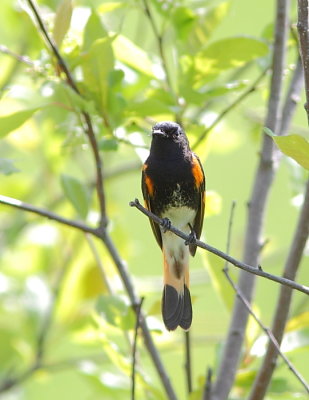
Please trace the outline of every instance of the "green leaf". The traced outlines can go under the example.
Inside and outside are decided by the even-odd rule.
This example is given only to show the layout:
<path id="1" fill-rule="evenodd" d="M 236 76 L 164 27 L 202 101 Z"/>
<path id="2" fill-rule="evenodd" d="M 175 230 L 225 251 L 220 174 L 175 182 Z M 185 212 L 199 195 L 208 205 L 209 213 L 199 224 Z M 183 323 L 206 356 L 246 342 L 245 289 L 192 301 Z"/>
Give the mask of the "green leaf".
<path id="1" fill-rule="evenodd" d="M 182 39 L 186 38 L 189 33 L 194 25 L 194 24 L 197 19 L 197 17 L 191 9 L 187 7 L 180 7 L 176 8 L 172 16 L 172 21 L 180 39 Z"/>
<path id="2" fill-rule="evenodd" d="M 29 118 L 31 118 L 34 113 L 40 109 L 38 108 L 34 108 L 32 109 L 24 110 L 13 113 L 14 114 L 0 116 L 0 138 L 2 138 L 11 132 L 15 130 L 25 123 Z"/>
<path id="3" fill-rule="evenodd" d="M 104 138 L 99 141 L 99 149 L 103 151 L 116 151 L 118 148 L 118 142 L 116 139 L 110 138 Z"/>
<path id="4" fill-rule="evenodd" d="M 235 296 L 235 292 L 227 280 L 222 270 L 224 266 L 224 261 L 217 256 L 210 253 L 202 252 L 202 258 L 208 272 L 210 276 L 212 284 L 223 303 L 229 312 L 232 309 Z M 233 276 L 231 272 L 229 273 Z"/>
<path id="5" fill-rule="evenodd" d="M 55 17 L 53 33 L 53 38 L 57 46 L 60 47 L 65 36 L 70 26 L 73 8 L 72 5 L 72 0 L 63 0 L 58 7 Z"/>
<path id="6" fill-rule="evenodd" d="M 118 35 L 113 42 L 113 48 L 116 58 L 128 66 L 142 73 L 151 77 L 155 77 L 153 70 L 153 64 L 147 53 L 123 35 Z"/>
<path id="7" fill-rule="evenodd" d="M 107 322 L 116 327 L 126 330 L 133 329 L 135 325 L 135 315 L 132 309 L 124 300 L 121 296 L 112 295 L 108 296 L 106 295 L 99 298 L 96 308 L 100 315 L 104 316 Z"/>
<path id="8" fill-rule="evenodd" d="M 0 158 L 0 173 L 1 173 L 5 175 L 10 175 L 12 174 L 20 171 L 19 169 L 15 167 L 12 160 L 3 158 Z"/>
<path id="9" fill-rule="evenodd" d="M 106 2 L 102 4 L 98 7 L 98 12 L 103 14 L 106 13 L 111 12 L 117 9 L 125 7 L 127 5 L 126 2 Z"/>
<path id="10" fill-rule="evenodd" d="M 204 49 L 199 52 L 194 58 L 196 73 L 195 80 L 197 83 L 202 80 L 204 82 L 210 81 L 221 72 L 228 69 L 240 67 L 246 63 L 260 57 L 266 56 L 269 50 L 267 45 L 262 41 L 257 39 L 246 37 L 236 37 L 219 40 L 214 42 Z"/>
<path id="11" fill-rule="evenodd" d="M 73 177 L 63 174 L 61 177 L 61 184 L 64 192 L 67 198 L 71 203 L 77 212 L 82 218 L 86 218 L 88 211 L 88 194 L 86 189 L 84 185 L 77 179 Z"/>
<path id="12" fill-rule="evenodd" d="M 288 156 L 292 158 L 300 165 L 305 169 L 309 170 L 309 142 L 305 138 L 301 136 L 296 134 L 285 136 L 281 136 L 271 135 L 276 144 L 283 153 Z"/>
<path id="13" fill-rule="evenodd" d="M 105 38 L 96 40 L 91 46 L 88 53 L 85 54 L 82 60 L 82 66 L 85 84 L 96 96 L 97 104 L 100 110 L 105 109 L 107 104 L 108 96 L 108 79 L 110 71 L 113 70 L 114 64 L 114 58 L 113 51 L 111 46 L 112 38 L 107 37 Z"/>
<path id="14" fill-rule="evenodd" d="M 102 38 L 107 37 L 107 32 L 104 27 L 99 16 L 98 15 L 95 11 L 93 11 L 90 16 L 84 29 L 83 42 L 82 50 L 87 52 L 91 46 L 97 39 L 101 39 Z"/>

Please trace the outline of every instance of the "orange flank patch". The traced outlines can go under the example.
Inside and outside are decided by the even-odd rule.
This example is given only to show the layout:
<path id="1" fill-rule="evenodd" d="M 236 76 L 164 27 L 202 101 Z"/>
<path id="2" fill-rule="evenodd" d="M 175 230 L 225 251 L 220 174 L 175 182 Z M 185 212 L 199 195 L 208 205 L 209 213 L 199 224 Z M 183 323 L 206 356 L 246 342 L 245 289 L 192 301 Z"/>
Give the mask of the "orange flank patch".
<path id="1" fill-rule="evenodd" d="M 144 181 L 147 188 L 148 192 L 150 196 L 153 196 L 154 190 L 154 185 L 152 179 L 146 174 L 146 170 L 148 166 L 147 164 L 144 164 L 142 169 L 143 171 L 144 177 Z"/>
<path id="2" fill-rule="evenodd" d="M 153 196 L 154 190 L 154 186 L 153 182 L 150 177 L 149 178 L 146 174 L 145 177 L 145 182 L 148 192 L 150 196 Z"/>
<path id="3" fill-rule="evenodd" d="M 204 180 L 204 175 L 202 169 L 198 160 L 194 155 L 192 160 L 193 162 L 192 168 L 192 172 L 195 180 L 195 183 L 196 187 L 200 187 Z"/>

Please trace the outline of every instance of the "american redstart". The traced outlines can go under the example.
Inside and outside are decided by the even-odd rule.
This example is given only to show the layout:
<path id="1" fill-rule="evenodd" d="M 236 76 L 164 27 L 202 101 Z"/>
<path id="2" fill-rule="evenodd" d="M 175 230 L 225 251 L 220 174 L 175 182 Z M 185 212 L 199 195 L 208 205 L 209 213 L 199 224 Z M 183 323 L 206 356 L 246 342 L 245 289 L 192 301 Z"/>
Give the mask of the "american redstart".
<path id="1" fill-rule="evenodd" d="M 201 163 L 197 155 L 191 151 L 187 137 L 181 126 L 174 122 L 164 121 L 154 125 L 152 129 L 152 140 L 149 156 L 143 165 L 142 176 L 142 190 L 146 206 L 151 212 L 164 219 L 166 223 L 166 227 L 159 225 L 150 218 L 150 223 L 156 239 L 163 252 L 164 266 L 164 287 L 162 301 L 162 313 L 164 324 L 168 330 L 174 330 L 179 326 L 186 330 L 190 328 L 192 320 L 192 307 L 189 286 L 189 252 L 193 257 L 197 249 L 193 239 L 188 245 L 180 238 L 166 229 L 170 223 L 183 232 L 199 239 L 201 234 L 203 222 L 205 205 L 205 177 Z"/>

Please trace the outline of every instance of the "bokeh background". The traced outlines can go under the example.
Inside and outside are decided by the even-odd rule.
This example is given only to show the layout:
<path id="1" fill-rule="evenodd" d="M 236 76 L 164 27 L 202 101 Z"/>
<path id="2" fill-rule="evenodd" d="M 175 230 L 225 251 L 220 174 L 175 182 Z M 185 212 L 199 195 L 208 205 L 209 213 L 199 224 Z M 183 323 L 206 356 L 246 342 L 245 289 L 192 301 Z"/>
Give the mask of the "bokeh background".
<path id="1" fill-rule="evenodd" d="M 160 304 L 162 289 L 162 256 L 153 236 L 147 218 L 128 204 L 136 197 L 141 200 L 140 167 L 148 152 L 152 124 L 158 120 L 172 119 L 181 114 L 191 145 L 219 114 L 247 89 L 270 61 L 275 2 L 265 0 L 250 2 L 243 0 L 225 1 L 148 1 L 156 26 L 164 32 L 164 50 L 170 83 L 166 79 L 157 41 L 150 22 L 145 14 L 143 1 L 73 1 L 73 18 L 69 18 L 70 1 L 43 0 L 38 3 L 42 17 L 58 43 L 87 100 L 79 101 L 55 73 L 55 63 L 30 15 L 26 1 L 2 0 L 0 20 L 0 64 L 0 194 L 21 200 L 71 218 L 95 224 L 98 219 L 93 160 L 87 140 L 81 129 L 80 110 L 87 109 L 92 115 L 104 164 L 106 200 L 110 234 L 134 281 L 138 294 L 144 297 L 143 307 L 168 373 L 180 399 L 187 398 L 184 374 L 184 337 L 182 331 L 166 332 L 161 321 Z M 0 384 L 11 377 L 18 377 L 16 385 L 1 394 L 2 399 L 127 399 L 130 392 L 130 345 L 134 324 L 134 316 L 113 263 L 99 241 L 73 229 L 25 212 L 0 205 Z M 225 251 L 231 203 L 236 202 L 230 253 L 237 258 L 242 258 L 248 200 L 258 159 L 263 123 L 267 108 L 269 75 L 266 76 L 249 96 L 223 118 L 195 149 L 202 161 L 207 179 L 207 205 L 203 237 L 211 245 Z M 235 295 L 222 274 L 223 261 L 200 250 L 191 262 L 191 293 L 194 299 L 194 319 L 191 331 L 194 393 L 191 398 L 199 398 L 208 366 L 216 370 Z M 303 187 L 307 174 L 297 163 L 283 155 L 271 192 L 266 217 L 262 266 L 265 271 L 280 276 L 288 252 L 301 203 Z M 295 293 L 283 349 L 308 381 L 309 310 L 305 294 Z M 250 387 L 266 347 L 261 330 L 250 319 L 236 384 L 231 399 L 243 399 Z M 199 71 L 188 72 L 185 67 L 201 50 L 220 40 L 230 39 L 232 50 L 235 37 L 252 39 L 252 54 L 235 45 L 235 55 L 216 54 L 222 67 L 215 72 L 209 67 L 209 77 L 200 77 Z M 165 399 L 162 387 L 139 337 L 137 398 Z M 267 399 L 306 399 L 302 389 L 287 367 L 279 362 Z M 264 323 L 270 325 L 279 287 L 276 283 L 258 277 L 253 308 Z M 297 52 L 293 32 L 297 7 L 293 4 L 285 86 L 293 73 Z M 289 132 L 308 137 L 302 96 Z M 33 365 L 42 331 L 44 344 L 43 367 L 32 373 L 22 375 Z M 114 48 L 109 42 L 88 52 L 95 40 L 106 37 L 121 34 L 122 42 Z M 309 285 L 308 248 L 296 281 Z M 185 105 L 177 108 L 172 93 L 176 93 Z M 62 17 L 56 30 L 57 11 L 62 6 Z M 238 271 L 231 265 L 231 275 L 237 279 Z M 16 54 L 26 56 L 28 63 L 17 59 Z M 102 269 L 109 285 L 102 283 Z"/>

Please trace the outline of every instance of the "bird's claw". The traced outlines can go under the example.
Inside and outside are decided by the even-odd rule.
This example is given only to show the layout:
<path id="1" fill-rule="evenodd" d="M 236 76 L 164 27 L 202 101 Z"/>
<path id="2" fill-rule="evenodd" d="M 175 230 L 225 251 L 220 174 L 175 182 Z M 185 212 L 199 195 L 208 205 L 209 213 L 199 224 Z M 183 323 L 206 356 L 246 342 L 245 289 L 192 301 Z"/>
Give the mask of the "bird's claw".
<path id="1" fill-rule="evenodd" d="M 185 242 L 185 245 L 190 245 L 195 244 L 197 239 L 196 234 L 191 225 L 189 225 L 191 230 L 191 231 L 188 236 L 188 238 Z"/>
<path id="2" fill-rule="evenodd" d="M 163 218 L 161 224 L 161 225 L 163 229 L 163 233 L 164 233 L 168 230 L 170 229 L 171 225 L 171 221 L 167 218 Z"/>

